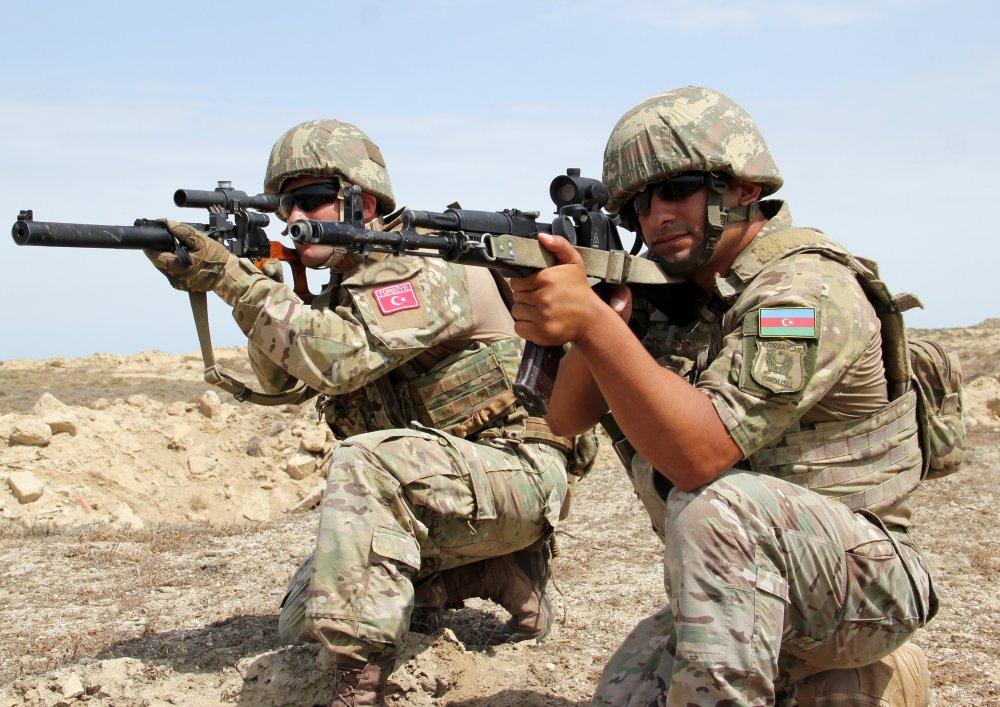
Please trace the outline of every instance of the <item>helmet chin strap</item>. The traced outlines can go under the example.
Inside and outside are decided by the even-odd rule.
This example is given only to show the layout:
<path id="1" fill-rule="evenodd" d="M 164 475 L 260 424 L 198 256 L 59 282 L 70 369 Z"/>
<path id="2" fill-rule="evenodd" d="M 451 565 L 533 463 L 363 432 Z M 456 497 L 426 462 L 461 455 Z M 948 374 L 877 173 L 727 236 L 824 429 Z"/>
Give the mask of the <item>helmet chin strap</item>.
<path id="1" fill-rule="evenodd" d="M 668 263 L 656 258 L 662 269 L 669 274 L 683 275 L 695 272 L 709 262 L 726 226 L 730 224 L 753 219 L 759 210 L 758 202 L 740 207 L 723 207 L 723 197 L 727 187 L 727 180 L 724 174 L 709 173 L 705 236 L 699 248 L 681 262 Z"/>

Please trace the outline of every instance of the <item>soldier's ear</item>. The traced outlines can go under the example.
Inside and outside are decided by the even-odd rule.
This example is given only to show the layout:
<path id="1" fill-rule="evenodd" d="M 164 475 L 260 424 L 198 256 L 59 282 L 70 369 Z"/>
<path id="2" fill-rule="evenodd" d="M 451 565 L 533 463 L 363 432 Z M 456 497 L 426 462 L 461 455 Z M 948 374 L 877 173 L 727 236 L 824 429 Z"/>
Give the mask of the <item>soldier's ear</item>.
<path id="1" fill-rule="evenodd" d="M 762 188 L 760 184 L 738 179 L 730 186 L 735 188 L 737 193 L 737 206 L 746 206 L 760 200 Z"/>
<path id="2" fill-rule="evenodd" d="M 366 223 L 377 217 L 378 203 L 375 196 L 366 192 L 362 192 L 363 218 Z"/>

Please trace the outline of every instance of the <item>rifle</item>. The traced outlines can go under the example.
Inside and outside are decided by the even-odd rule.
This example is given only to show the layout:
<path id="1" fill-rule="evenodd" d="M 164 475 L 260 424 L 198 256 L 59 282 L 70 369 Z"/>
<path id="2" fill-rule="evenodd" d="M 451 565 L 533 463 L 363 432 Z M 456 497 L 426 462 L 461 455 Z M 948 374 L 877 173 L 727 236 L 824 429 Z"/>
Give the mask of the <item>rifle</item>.
<path id="1" fill-rule="evenodd" d="M 659 285 L 681 282 L 680 278 L 668 276 L 652 261 L 624 251 L 617 228 L 618 220 L 602 211 L 610 196 L 606 187 L 600 180 L 581 177 L 579 169 L 571 168 L 550 183 L 550 197 L 556 207 L 556 218 L 549 223 L 538 221 L 540 213 L 509 209 L 497 212 L 475 211 L 454 207 L 441 212 L 407 210 L 401 216 L 402 228 L 397 231 L 371 231 L 364 228 L 354 208 L 347 208 L 343 221 L 299 220 L 289 225 L 289 234 L 294 242 L 331 245 L 360 255 L 375 252 L 440 258 L 457 263 L 491 268 L 506 276 L 520 277 L 557 263 L 555 257 L 537 242 L 537 232 L 549 233 L 566 237 L 582 256 L 592 286 L 607 288 L 612 284 Z M 514 387 L 515 395 L 530 414 L 541 416 L 546 414 L 563 350 L 561 346 L 543 347 L 527 341 Z M 360 200 L 360 189 L 345 198 L 345 205 Z"/>
<path id="2" fill-rule="evenodd" d="M 264 193 L 252 195 L 233 189 L 229 181 L 219 181 L 216 190 L 177 189 L 172 198 L 177 207 L 208 209 L 210 222 L 187 224 L 222 244 L 234 255 L 250 259 L 260 270 L 271 259 L 289 263 L 293 276 L 293 290 L 307 304 L 315 297 L 309 292 L 306 273 L 296 251 L 268 238 L 264 229 L 269 223 L 268 213 L 278 209 L 278 196 Z M 19 245 L 173 251 L 182 263 L 189 266 L 192 262 L 185 246 L 176 240 L 162 221 L 137 219 L 132 226 L 101 225 L 34 221 L 33 210 L 22 210 L 12 228 L 12 239 Z M 215 364 L 209 329 L 205 293 L 189 293 L 205 366 L 205 380 L 232 393 L 239 400 L 248 400 L 260 404 L 272 405 L 299 402 L 311 393 L 303 384 L 289 391 L 275 394 L 256 392 Z"/>
<path id="3" fill-rule="evenodd" d="M 222 244 L 236 256 L 250 259 L 261 270 L 266 260 L 273 259 L 289 263 L 293 276 L 293 291 L 308 304 L 314 296 L 309 292 L 305 269 L 299 261 L 296 251 L 268 238 L 264 228 L 270 223 L 266 212 L 275 212 L 278 204 L 278 196 L 263 193 L 252 196 L 232 188 L 229 181 L 219 181 L 216 190 L 177 189 L 173 196 L 174 204 L 179 207 L 208 209 L 210 222 L 187 224 Z M 34 221 L 33 210 L 21 210 L 12 229 L 12 238 L 19 245 L 173 251 L 183 264 L 190 264 L 190 259 L 186 250 L 169 232 L 163 222 L 138 218 L 132 226 L 101 225 Z"/>

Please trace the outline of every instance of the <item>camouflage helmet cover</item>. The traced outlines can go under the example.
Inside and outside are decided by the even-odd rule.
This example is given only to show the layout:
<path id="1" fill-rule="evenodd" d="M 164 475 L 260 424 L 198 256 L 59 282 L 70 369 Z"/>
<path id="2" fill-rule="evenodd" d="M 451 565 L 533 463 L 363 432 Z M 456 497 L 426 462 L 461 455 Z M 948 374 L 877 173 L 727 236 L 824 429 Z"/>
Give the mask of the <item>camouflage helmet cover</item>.
<path id="1" fill-rule="evenodd" d="M 625 113 L 613 129 L 605 149 L 603 179 L 610 192 L 608 211 L 615 214 L 635 195 L 648 185 L 687 171 L 717 171 L 762 185 L 762 196 L 768 196 L 779 189 L 783 180 L 754 121 L 744 109 L 727 97 L 711 89 L 690 86 L 661 93 L 646 99 Z"/>
<path id="2" fill-rule="evenodd" d="M 385 162 L 379 149 L 365 133 L 352 124 L 332 119 L 321 119 L 304 122 L 291 128 L 276 141 L 272 149 L 264 180 L 264 192 L 278 194 L 287 180 L 302 176 L 338 176 L 374 195 L 380 204 L 384 213 L 390 213 L 395 207 L 395 200 Z"/>

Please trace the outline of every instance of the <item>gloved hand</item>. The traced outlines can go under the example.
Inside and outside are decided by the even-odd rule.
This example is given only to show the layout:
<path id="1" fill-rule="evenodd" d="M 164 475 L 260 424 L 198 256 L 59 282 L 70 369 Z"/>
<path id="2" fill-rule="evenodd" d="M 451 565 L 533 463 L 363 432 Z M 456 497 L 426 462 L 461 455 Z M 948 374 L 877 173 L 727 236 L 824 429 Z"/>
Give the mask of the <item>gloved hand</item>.
<path id="1" fill-rule="evenodd" d="M 261 270 L 265 276 L 274 281 L 280 283 L 284 283 L 284 272 L 281 261 L 277 259 L 272 258 L 264 261 L 261 267 Z"/>
<path id="2" fill-rule="evenodd" d="M 229 261 L 239 261 L 223 245 L 188 225 L 171 220 L 165 220 L 168 231 L 187 247 L 192 263 L 188 266 L 183 265 L 173 252 L 144 251 L 155 267 L 164 273 L 172 286 L 177 289 L 190 292 L 209 292 L 222 280 L 227 266 L 235 265 Z"/>

